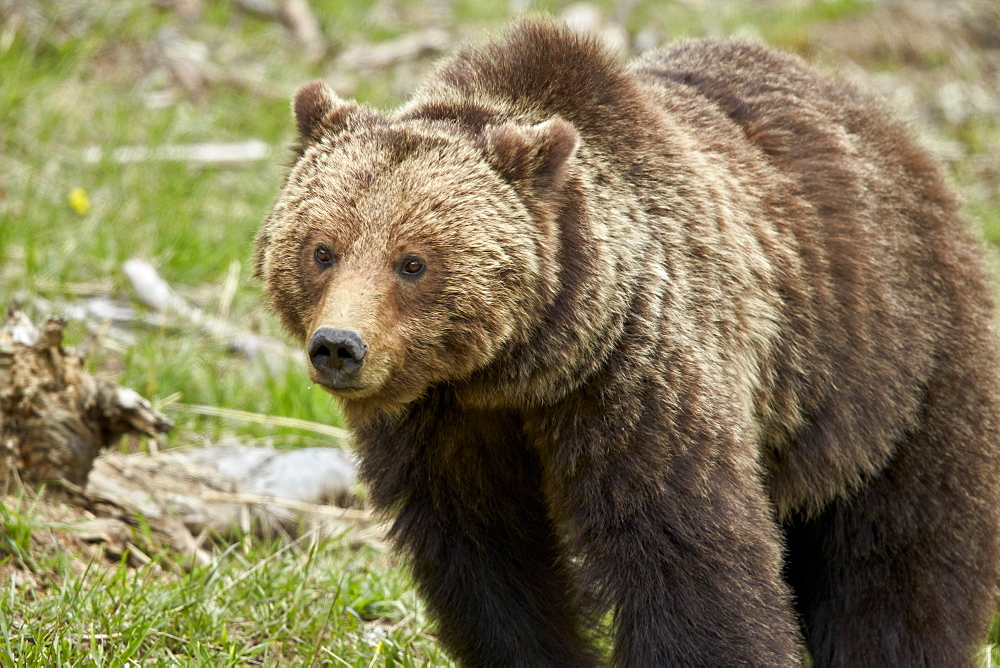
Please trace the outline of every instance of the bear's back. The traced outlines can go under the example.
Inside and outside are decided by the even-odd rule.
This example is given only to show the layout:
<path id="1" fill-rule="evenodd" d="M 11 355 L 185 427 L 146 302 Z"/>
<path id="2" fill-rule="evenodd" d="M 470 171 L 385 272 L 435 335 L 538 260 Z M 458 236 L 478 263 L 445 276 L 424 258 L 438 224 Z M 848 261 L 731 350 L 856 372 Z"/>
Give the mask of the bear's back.
<path id="1" fill-rule="evenodd" d="M 774 185 L 765 196 L 770 218 L 786 252 L 780 272 L 785 324 L 776 345 L 775 405 L 798 404 L 801 422 L 774 423 L 765 452 L 778 511 L 801 506 L 821 507 L 829 499 L 816 487 L 817 471 L 832 471 L 825 482 L 830 497 L 885 465 L 900 437 L 919 423 L 923 396 L 913 388 L 926 387 L 949 353 L 941 349 L 952 339 L 985 335 L 992 307 L 990 275 L 985 271 L 978 242 L 973 240 L 936 162 L 919 147 L 882 104 L 849 83 L 819 74 L 794 57 L 749 43 L 708 41 L 686 43 L 649 55 L 632 64 L 633 72 L 667 100 L 694 97 L 721 113 L 756 155 L 755 166 L 771 173 Z"/>

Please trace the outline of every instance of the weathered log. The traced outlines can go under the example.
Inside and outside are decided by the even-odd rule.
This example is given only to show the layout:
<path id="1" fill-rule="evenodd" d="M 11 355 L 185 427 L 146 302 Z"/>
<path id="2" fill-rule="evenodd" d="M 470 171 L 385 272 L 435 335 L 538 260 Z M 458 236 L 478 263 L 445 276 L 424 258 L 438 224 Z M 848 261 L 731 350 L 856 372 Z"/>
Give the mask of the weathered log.
<path id="1" fill-rule="evenodd" d="M 92 503 L 108 502 L 128 512 L 140 514 L 150 521 L 174 517 L 195 533 L 206 530 L 223 538 L 236 537 L 251 532 L 267 536 L 278 534 L 298 535 L 307 530 L 315 530 L 321 535 L 338 535 L 349 529 L 356 530 L 355 540 L 371 544 L 379 542 L 383 529 L 370 510 L 353 507 L 358 501 L 354 495 L 355 465 L 351 456 L 336 448 L 315 447 L 285 451 L 239 445 L 234 443 L 192 450 L 130 455 L 106 454 L 97 459 L 86 489 L 86 495 Z"/>
<path id="2" fill-rule="evenodd" d="M 101 449 L 117 442 L 123 434 L 133 433 L 151 436 L 169 431 L 174 425 L 138 394 L 113 382 L 93 377 L 84 370 L 82 357 L 62 346 L 64 320 L 50 319 L 36 327 L 22 310 L 11 308 L 0 332 L 0 488 L 6 488 L 14 478 L 30 484 L 64 481 L 83 487 L 94 460 Z"/>

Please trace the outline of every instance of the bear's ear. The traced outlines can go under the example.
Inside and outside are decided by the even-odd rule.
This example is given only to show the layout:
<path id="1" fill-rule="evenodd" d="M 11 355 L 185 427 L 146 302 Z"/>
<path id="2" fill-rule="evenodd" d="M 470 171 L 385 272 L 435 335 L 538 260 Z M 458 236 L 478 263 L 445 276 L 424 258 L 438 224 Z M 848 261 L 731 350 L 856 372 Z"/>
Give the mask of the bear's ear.
<path id="1" fill-rule="evenodd" d="M 305 144 L 318 139 L 325 133 L 331 132 L 335 133 L 344 126 L 348 118 L 361 107 L 356 102 L 341 100 L 328 85 L 321 81 L 313 81 L 299 89 L 294 97 L 292 107 L 300 138 L 300 142 Z"/>
<path id="2" fill-rule="evenodd" d="M 480 138 L 481 147 L 494 168 L 517 188 L 529 187 L 533 196 L 544 197 L 552 194 L 560 188 L 565 177 L 568 164 L 578 147 L 580 139 L 574 125 L 556 116 L 546 121 L 535 125 L 508 123 L 486 128 Z"/>

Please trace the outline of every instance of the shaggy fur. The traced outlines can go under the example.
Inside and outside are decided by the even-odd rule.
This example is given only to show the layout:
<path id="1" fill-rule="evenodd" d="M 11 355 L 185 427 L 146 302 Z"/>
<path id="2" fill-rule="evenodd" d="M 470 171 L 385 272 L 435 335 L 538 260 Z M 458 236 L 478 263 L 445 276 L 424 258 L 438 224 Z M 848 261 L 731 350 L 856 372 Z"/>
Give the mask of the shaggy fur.
<path id="1" fill-rule="evenodd" d="M 302 143 L 279 198 L 258 237 L 256 267 L 285 326 L 311 348 L 314 379 L 339 397 L 356 437 L 373 503 L 395 514 L 393 540 L 411 557 L 417 584 L 439 621 L 441 642 L 465 666 L 592 665 L 600 660 L 587 640 L 604 611 L 612 610 L 615 665 L 796 665 L 808 650 L 815 666 L 968 666 L 984 633 L 998 575 L 997 421 L 1000 393 L 989 275 L 935 163 L 869 97 L 844 83 L 817 74 L 797 59 L 749 43 L 688 42 L 625 64 L 592 41 L 536 19 L 446 62 L 402 109 L 388 115 L 338 98 L 321 82 L 302 88 L 293 105 Z M 353 336 L 348 347 L 316 343 L 319 329 Z M 330 368 L 339 353 L 361 367 L 350 375 Z"/>

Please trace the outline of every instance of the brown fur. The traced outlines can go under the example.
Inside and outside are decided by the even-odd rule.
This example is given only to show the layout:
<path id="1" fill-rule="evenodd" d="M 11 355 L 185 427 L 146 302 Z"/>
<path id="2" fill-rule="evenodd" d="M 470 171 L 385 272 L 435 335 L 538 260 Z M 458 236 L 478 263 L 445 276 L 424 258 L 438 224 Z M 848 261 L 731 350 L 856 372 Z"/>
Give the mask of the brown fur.
<path id="1" fill-rule="evenodd" d="M 257 269 L 285 326 L 305 343 L 322 327 L 355 332 L 369 347 L 349 390 L 317 366 L 313 376 L 339 396 L 357 438 L 373 502 L 396 513 L 393 537 L 412 558 L 416 581 L 440 624 L 441 640 L 464 665 L 587 665 L 599 660 L 580 631 L 611 608 L 616 665 L 794 665 L 808 648 L 815 666 L 969 665 L 991 609 L 998 567 L 997 419 L 1000 391 L 989 276 L 938 168 L 868 96 L 789 57 L 755 45 L 713 41 L 681 44 L 626 65 L 594 43 L 538 19 L 451 58 L 402 109 L 388 115 L 339 99 L 320 83 L 309 84 L 295 99 L 301 153 L 257 241 Z M 425 270 L 413 277 L 400 268 L 415 257 Z M 336 259 L 324 265 L 313 258 L 319 245 Z"/>

